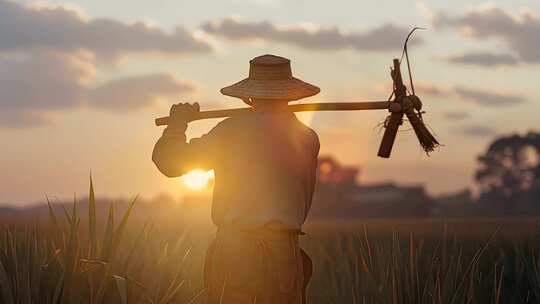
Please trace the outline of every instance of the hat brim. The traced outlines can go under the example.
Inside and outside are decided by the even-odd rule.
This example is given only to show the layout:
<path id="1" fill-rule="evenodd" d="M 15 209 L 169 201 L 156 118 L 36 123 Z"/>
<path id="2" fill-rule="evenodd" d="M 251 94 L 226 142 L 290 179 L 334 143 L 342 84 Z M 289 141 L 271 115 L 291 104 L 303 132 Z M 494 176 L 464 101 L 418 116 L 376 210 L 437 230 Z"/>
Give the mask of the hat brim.
<path id="1" fill-rule="evenodd" d="M 271 99 L 292 101 L 316 95 L 320 92 L 320 88 L 293 77 L 292 78 L 281 80 L 256 80 L 247 78 L 229 86 L 225 87 L 220 90 L 222 94 L 243 99 L 251 98 L 258 99 Z"/>

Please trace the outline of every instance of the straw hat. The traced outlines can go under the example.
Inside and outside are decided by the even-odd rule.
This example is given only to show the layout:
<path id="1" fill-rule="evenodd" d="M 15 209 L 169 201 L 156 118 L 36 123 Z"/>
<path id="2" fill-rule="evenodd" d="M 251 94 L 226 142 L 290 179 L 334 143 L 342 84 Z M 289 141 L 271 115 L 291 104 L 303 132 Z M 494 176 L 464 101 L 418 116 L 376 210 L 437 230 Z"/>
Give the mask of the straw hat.
<path id="1" fill-rule="evenodd" d="M 250 61 L 249 77 L 234 84 L 221 89 L 222 94 L 243 99 L 253 98 L 254 99 L 271 99 L 292 101 L 315 95 L 321 92 L 319 88 L 294 77 L 292 75 L 290 60 L 282 57 L 269 54 L 256 57 Z"/>

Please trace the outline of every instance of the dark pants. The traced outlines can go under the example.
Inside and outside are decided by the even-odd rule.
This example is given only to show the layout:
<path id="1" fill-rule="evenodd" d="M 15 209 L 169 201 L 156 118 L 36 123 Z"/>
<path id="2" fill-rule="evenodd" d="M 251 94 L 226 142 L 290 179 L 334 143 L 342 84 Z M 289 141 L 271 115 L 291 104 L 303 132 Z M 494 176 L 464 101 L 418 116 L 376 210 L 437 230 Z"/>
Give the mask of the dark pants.
<path id="1" fill-rule="evenodd" d="M 297 233 L 280 232 L 260 230 L 247 232 L 229 229 L 219 229 L 215 239 L 207 251 L 204 274 L 205 285 L 208 295 L 208 304 L 248 303 L 277 304 L 296 304 L 305 303 L 307 285 L 312 273 L 312 261 L 299 246 Z"/>

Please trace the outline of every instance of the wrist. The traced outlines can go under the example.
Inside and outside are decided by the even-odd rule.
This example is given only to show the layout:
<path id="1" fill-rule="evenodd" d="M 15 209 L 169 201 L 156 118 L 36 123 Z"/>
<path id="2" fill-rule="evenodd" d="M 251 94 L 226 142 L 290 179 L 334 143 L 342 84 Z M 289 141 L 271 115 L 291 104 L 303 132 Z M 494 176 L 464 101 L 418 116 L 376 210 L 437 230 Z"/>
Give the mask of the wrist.
<path id="1" fill-rule="evenodd" d="M 184 121 L 175 120 L 175 121 L 169 124 L 165 129 L 163 133 L 164 135 L 171 136 L 184 136 L 187 129 L 187 123 L 188 122 Z"/>

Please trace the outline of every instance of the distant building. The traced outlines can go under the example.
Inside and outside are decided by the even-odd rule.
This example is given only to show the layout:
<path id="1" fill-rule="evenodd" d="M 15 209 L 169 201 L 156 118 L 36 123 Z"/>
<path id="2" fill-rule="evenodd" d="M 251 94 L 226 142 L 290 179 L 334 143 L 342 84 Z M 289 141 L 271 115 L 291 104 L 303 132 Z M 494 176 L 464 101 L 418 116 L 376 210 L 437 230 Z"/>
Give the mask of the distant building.
<path id="1" fill-rule="evenodd" d="M 333 157 L 324 156 L 319 158 L 317 177 L 317 182 L 312 211 L 312 215 L 316 218 L 347 218 L 370 217 L 412 217 L 429 215 L 431 206 L 431 200 L 422 185 L 402 186 L 393 183 L 367 184 L 359 183 L 359 174 L 361 170 L 356 167 L 340 165 Z"/>
<path id="2" fill-rule="evenodd" d="M 324 156 L 319 158 L 318 163 L 318 168 L 317 173 L 318 181 L 323 184 L 344 184 L 355 185 L 357 176 L 359 173 L 360 169 L 355 167 L 349 166 L 343 166 L 337 162 L 334 158 L 328 156 Z"/>

